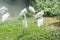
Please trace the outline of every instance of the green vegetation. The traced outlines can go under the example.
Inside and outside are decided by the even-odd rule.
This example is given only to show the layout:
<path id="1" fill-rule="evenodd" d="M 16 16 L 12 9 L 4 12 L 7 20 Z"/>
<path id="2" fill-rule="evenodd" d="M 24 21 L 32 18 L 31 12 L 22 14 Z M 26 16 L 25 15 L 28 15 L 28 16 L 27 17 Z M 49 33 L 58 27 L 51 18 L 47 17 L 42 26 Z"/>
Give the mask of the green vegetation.
<path id="1" fill-rule="evenodd" d="M 60 29 L 56 28 L 47 27 L 43 25 L 43 26 L 39 28 L 35 25 L 37 24 L 33 22 L 32 19 L 33 18 L 29 18 L 27 19 L 28 21 L 28 28 L 23 31 L 22 23 L 22 19 L 15 18 L 14 20 L 12 19 L 8 21 L 10 22 L 7 22 L 3 24 L 4 23 L 0 24 L 0 40 L 60 40 Z M 12 21 L 11 22 L 11 20 L 12 20 Z"/>
<path id="2" fill-rule="evenodd" d="M 45 11 L 45 15 L 48 16 L 53 16 L 58 14 L 59 13 L 60 13 L 59 9 L 60 11 L 60 2 L 59 4 L 60 1 L 56 0 L 35 0 L 33 1 L 32 2 L 33 7 L 34 6 L 37 12 L 42 10 L 43 8 Z M 34 4 L 35 5 L 33 5 L 33 4 Z"/>
<path id="3" fill-rule="evenodd" d="M 56 16 L 59 20 L 59 24 L 60 22 L 60 0 L 30 0 L 31 5 L 35 8 L 36 12 L 38 12 L 42 10 L 43 8 L 45 11 L 45 12 L 44 16 L 51 17 L 55 17 Z"/>
<path id="4" fill-rule="evenodd" d="M 41 11 L 43 9 L 45 10 L 45 14 L 44 14 L 44 25 L 39 28 L 37 27 L 37 25 L 36 25 L 36 20 L 33 19 L 29 13 L 28 11 L 27 16 L 29 16 L 27 17 L 27 21 L 28 21 L 28 28 L 27 29 L 23 29 L 23 27 L 22 27 L 22 18 L 17 18 L 17 17 L 14 18 L 10 20 L 8 22 L 7 21 L 5 23 L 0 23 L 0 40 L 60 40 L 60 26 L 59 27 L 57 26 L 55 27 L 53 26 L 53 23 L 56 23 L 56 21 L 57 19 L 54 19 L 55 17 L 59 19 L 58 21 L 60 25 L 60 3 L 59 4 L 60 0 L 31 0 L 29 1 L 29 5 L 31 3 L 33 7 L 35 8 L 36 12 L 38 12 Z M 52 26 L 49 25 L 52 24 Z M 45 16 L 47 16 L 46 18 Z M 14 0 L 13 0 L 14 1 Z M 50 18 L 49 18 L 50 17 Z M 52 17 L 52 18 L 51 17 Z M 55 25 L 56 25 L 56 24 Z M 53 27 L 52 27 L 53 26 Z"/>

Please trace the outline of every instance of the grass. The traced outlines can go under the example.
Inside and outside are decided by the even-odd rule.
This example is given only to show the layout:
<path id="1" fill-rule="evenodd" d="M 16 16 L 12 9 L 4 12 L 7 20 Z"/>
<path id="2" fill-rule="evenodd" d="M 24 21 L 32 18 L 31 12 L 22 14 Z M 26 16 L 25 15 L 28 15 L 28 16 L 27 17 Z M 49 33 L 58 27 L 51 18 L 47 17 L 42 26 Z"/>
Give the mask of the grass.
<path id="1" fill-rule="evenodd" d="M 24 30 L 23 29 L 22 24 L 22 20 L 21 20 L 17 18 L 14 19 L 12 20 L 13 19 L 9 20 L 9 22 L 4 23 L 0 24 L 0 40 L 60 40 L 60 29 L 55 28 L 47 27 L 43 25 L 43 26 L 39 28 L 35 25 L 37 24 L 33 22 L 32 21 L 31 19 L 33 18 L 29 19 L 28 17 L 27 21 L 28 19 L 28 28 Z"/>

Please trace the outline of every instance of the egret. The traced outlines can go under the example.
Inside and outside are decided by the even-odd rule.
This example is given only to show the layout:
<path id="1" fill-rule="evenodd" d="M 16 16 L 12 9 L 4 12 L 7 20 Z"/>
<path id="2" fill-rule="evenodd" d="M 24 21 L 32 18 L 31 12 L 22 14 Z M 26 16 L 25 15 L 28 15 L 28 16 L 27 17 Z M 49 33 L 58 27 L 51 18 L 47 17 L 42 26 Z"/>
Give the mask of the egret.
<path id="1" fill-rule="evenodd" d="M 39 20 L 38 18 L 37 25 L 39 27 L 43 25 L 43 22 L 44 20 L 42 16 Z"/>
<path id="2" fill-rule="evenodd" d="M 42 10 L 42 11 L 37 13 L 35 16 L 35 18 L 38 18 L 43 16 L 44 14 L 44 10 Z"/>
<path id="3" fill-rule="evenodd" d="M 20 16 L 23 16 L 24 20 L 23 18 L 23 24 L 22 24 L 24 29 L 27 28 L 27 22 L 26 17 L 27 9 L 25 8 L 20 12 Z"/>
<path id="4" fill-rule="evenodd" d="M 30 8 L 28 8 L 30 12 L 31 12 L 35 13 L 35 9 L 31 6 L 28 7 Z"/>
<path id="5" fill-rule="evenodd" d="M 2 14 L 6 13 L 8 9 L 4 6 L 1 8 L 0 9 L 0 13 Z"/>
<path id="6" fill-rule="evenodd" d="M 6 14 L 5 13 L 2 17 L 2 22 L 5 22 L 7 19 L 8 21 L 8 19 L 10 15 L 7 11 Z"/>

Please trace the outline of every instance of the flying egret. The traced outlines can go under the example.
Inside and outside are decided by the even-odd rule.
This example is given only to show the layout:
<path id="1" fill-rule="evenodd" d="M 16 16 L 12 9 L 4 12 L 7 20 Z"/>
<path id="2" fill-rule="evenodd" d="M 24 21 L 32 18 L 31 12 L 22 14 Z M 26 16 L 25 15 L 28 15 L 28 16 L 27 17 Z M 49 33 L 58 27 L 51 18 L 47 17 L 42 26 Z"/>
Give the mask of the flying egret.
<path id="1" fill-rule="evenodd" d="M 2 14 L 6 13 L 8 9 L 4 6 L 1 8 L 0 9 L 0 13 Z"/>
<path id="2" fill-rule="evenodd" d="M 2 14 L 2 22 L 3 22 L 7 21 L 10 15 L 7 11 L 3 16 Z"/>
<path id="3" fill-rule="evenodd" d="M 42 16 L 39 20 L 38 18 L 37 25 L 39 27 L 43 25 L 43 22 L 44 20 Z"/>
<path id="4" fill-rule="evenodd" d="M 43 16 L 44 14 L 44 10 L 42 10 L 42 11 L 37 13 L 35 16 L 35 18 L 38 18 Z"/>
<path id="5" fill-rule="evenodd" d="M 30 8 L 28 8 L 30 12 L 31 12 L 35 13 L 35 9 L 31 6 L 28 7 Z"/>

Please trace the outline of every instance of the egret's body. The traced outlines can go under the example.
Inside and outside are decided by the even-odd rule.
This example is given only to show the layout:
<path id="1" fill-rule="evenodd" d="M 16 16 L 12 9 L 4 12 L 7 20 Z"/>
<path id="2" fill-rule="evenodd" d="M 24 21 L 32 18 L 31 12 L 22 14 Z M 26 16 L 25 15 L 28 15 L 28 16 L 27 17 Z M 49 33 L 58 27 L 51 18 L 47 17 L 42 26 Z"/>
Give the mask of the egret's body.
<path id="1" fill-rule="evenodd" d="M 39 20 L 38 18 L 37 25 L 39 27 L 43 25 L 43 22 L 44 20 L 42 16 Z"/>
<path id="2" fill-rule="evenodd" d="M 44 10 L 42 10 L 42 11 L 37 13 L 35 16 L 35 18 L 38 18 L 43 16 L 44 14 Z"/>
<path id="3" fill-rule="evenodd" d="M 27 14 L 27 9 L 25 7 L 20 13 L 19 15 L 22 16 L 20 15 L 25 15 L 26 12 Z"/>
<path id="4" fill-rule="evenodd" d="M 6 19 L 7 21 L 10 15 L 8 12 L 2 16 L 2 22 L 6 21 Z"/>
<path id="5" fill-rule="evenodd" d="M 30 12 L 31 12 L 35 13 L 35 9 L 31 6 L 28 7 L 30 8 L 28 8 Z"/>
<path id="6" fill-rule="evenodd" d="M 0 13 L 2 14 L 6 13 L 8 9 L 4 6 L 1 8 L 0 9 Z"/>

